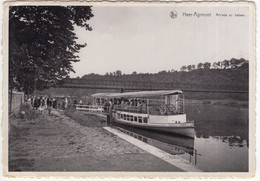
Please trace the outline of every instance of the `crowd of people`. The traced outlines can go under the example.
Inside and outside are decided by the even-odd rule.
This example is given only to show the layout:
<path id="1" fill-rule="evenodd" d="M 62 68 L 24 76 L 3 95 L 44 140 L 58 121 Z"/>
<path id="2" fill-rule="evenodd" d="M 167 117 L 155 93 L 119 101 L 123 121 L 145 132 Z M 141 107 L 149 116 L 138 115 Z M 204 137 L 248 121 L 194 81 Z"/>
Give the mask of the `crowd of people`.
<path id="1" fill-rule="evenodd" d="M 134 98 L 130 99 L 126 98 L 115 98 L 113 99 L 103 99 L 99 100 L 99 104 L 100 103 L 104 105 L 106 110 L 109 110 L 109 107 L 113 107 L 113 108 L 118 110 L 119 109 L 124 109 L 130 111 L 137 112 L 135 111 L 141 112 L 145 112 L 147 109 L 147 104 L 145 100 L 142 100 L 138 98 Z"/>
<path id="2" fill-rule="evenodd" d="M 50 114 L 52 109 L 67 109 L 69 106 L 69 100 L 66 98 L 65 98 L 61 101 L 58 100 L 49 96 L 32 96 L 25 99 L 25 103 L 27 104 L 35 110 L 39 110 L 42 114 L 44 110 L 48 110 L 49 115 Z"/>

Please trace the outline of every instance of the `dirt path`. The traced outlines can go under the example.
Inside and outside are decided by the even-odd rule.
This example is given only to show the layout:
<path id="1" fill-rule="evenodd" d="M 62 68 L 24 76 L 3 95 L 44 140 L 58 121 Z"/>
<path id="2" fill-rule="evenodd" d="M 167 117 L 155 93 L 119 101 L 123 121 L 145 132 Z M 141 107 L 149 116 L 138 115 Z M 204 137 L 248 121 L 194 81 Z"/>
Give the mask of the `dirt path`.
<path id="1" fill-rule="evenodd" d="M 46 114 L 38 115 L 37 118 L 32 119 L 18 120 L 18 124 L 11 127 L 9 138 L 9 171 L 181 171 L 181 170 L 157 158 L 143 150 L 116 136 L 102 128 L 102 124 L 81 124 L 64 115 L 62 112 L 55 111 L 50 115 Z M 86 116 L 86 122 L 88 121 Z"/>

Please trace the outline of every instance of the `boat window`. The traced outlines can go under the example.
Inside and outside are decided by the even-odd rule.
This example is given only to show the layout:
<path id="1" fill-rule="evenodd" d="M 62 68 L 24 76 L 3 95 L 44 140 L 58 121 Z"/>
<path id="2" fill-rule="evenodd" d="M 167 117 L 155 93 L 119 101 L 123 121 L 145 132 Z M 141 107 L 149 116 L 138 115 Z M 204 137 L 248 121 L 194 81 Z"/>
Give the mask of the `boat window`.
<path id="1" fill-rule="evenodd" d="M 127 115 L 127 120 L 129 120 L 129 115 Z"/>
<path id="2" fill-rule="evenodd" d="M 123 114 L 121 114 L 121 119 L 123 119 Z"/>
<path id="3" fill-rule="evenodd" d="M 142 123 L 142 117 L 138 117 L 138 122 L 141 123 Z"/>
<path id="4" fill-rule="evenodd" d="M 147 138 L 143 138 L 143 140 L 142 141 L 146 143 L 147 143 Z"/>
<path id="5" fill-rule="evenodd" d="M 118 118 L 120 118 L 120 113 L 118 113 Z"/>
<path id="6" fill-rule="evenodd" d="M 136 123 L 137 121 L 137 117 L 135 115 L 134 120 Z"/>
<path id="7" fill-rule="evenodd" d="M 133 121 L 133 116 L 131 114 L 130 119 L 130 121 Z"/>
<path id="8" fill-rule="evenodd" d="M 144 123 L 148 123 L 147 117 L 144 117 L 143 120 Z"/>
<path id="9" fill-rule="evenodd" d="M 124 113 L 124 120 L 126 120 L 126 115 Z"/>
<path id="10" fill-rule="evenodd" d="M 142 140 L 142 136 L 140 135 L 138 135 L 138 139 L 141 140 Z"/>

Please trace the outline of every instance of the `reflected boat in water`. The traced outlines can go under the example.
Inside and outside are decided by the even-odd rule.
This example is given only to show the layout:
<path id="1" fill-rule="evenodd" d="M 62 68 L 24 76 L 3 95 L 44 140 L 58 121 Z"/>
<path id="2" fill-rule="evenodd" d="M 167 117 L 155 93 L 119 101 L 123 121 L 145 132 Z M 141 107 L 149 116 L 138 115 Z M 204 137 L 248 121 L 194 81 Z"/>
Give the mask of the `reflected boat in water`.
<path id="1" fill-rule="evenodd" d="M 152 131 L 150 131 L 138 128 L 129 127 L 122 125 L 114 123 L 113 126 L 117 129 L 130 136 L 142 141 L 146 143 L 162 150 L 170 154 L 175 155 L 181 156 L 188 161 L 193 164 L 196 165 L 197 159 L 197 152 L 194 148 L 194 138 L 190 137 L 182 137 L 180 136 L 167 133 L 163 133 Z"/>

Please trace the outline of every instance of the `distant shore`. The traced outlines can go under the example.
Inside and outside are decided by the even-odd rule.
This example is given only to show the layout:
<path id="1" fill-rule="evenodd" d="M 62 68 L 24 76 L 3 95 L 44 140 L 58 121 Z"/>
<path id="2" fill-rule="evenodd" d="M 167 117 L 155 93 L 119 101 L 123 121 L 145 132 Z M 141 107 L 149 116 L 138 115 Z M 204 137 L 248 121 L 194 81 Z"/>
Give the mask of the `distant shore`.
<path id="1" fill-rule="evenodd" d="M 249 102 L 247 101 L 243 101 L 230 99 L 226 99 L 210 100 L 200 100 L 186 99 L 185 102 L 185 104 L 202 104 L 219 105 L 235 107 L 244 108 L 248 108 Z"/>

